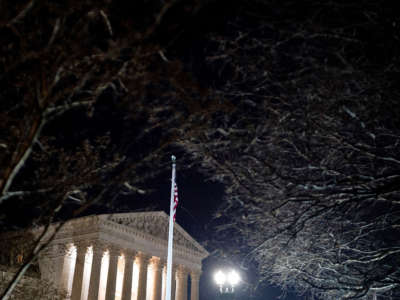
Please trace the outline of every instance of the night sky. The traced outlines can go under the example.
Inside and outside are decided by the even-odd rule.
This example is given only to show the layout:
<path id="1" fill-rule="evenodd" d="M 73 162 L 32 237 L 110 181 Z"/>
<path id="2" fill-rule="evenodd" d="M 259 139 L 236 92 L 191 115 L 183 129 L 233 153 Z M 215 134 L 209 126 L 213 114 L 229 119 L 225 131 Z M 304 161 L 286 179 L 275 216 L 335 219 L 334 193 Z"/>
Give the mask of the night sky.
<path id="1" fill-rule="evenodd" d="M 371 299 L 374 293 L 383 299 L 393 300 L 400 298 L 400 257 L 399 252 L 400 204 L 400 19 L 395 1 L 358 0 L 350 1 L 203 0 L 183 1 L 143 0 L 138 1 L 106 0 L 18 1 L 0 1 L 0 231 L 28 228 L 84 215 L 159 210 L 169 213 L 171 156 L 176 155 L 179 202 L 176 221 L 212 254 L 204 262 L 201 280 L 201 300 L 218 299 L 218 290 L 212 278 L 217 268 L 236 268 L 243 278 L 236 290 L 234 299 L 273 300 L 328 299 Z"/>

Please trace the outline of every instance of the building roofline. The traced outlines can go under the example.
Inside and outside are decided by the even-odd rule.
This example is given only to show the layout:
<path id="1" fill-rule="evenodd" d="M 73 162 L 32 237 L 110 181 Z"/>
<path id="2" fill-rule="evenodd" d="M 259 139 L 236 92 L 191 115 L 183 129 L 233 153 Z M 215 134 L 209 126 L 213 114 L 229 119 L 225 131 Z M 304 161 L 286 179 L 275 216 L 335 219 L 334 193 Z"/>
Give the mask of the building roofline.
<path id="1" fill-rule="evenodd" d="M 93 216 L 97 216 L 101 218 L 104 218 L 109 219 L 113 216 L 120 217 L 149 216 L 158 216 L 163 218 L 169 221 L 169 215 L 163 211 L 146 211 L 145 212 L 141 212 L 119 213 L 104 214 L 96 215 L 91 215 Z M 174 228 L 175 229 L 179 232 L 192 243 L 202 252 L 207 256 L 209 255 L 209 252 L 199 243 L 184 229 L 176 222 L 175 221 Z"/>

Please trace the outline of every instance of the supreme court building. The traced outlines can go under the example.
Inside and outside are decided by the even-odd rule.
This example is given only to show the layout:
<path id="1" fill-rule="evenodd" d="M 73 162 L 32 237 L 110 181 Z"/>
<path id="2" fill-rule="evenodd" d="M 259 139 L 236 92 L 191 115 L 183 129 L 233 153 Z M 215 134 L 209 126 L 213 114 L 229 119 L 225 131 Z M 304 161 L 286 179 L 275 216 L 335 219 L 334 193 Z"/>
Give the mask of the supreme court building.
<path id="1" fill-rule="evenodd" d="M 105 215 L 95 215 L 74 219 L 65 224 L 48 247 L 41 254 L 39 260 L 40 273 L 42 278 L 51 282 L 59 289 L 65 291 L 69 300 L 164 300 L 166 288 L 166 268 L 168 233 L 168 215 L 160 211 L 155 212 L 124 213 Z M 198 243 L 181 227 L 175 222 L 174 229 L 174 239 L 172 285 L 172 300 L 199 300 L 199 282 L 201 271 L 202 261 L 209 253 Z"/>

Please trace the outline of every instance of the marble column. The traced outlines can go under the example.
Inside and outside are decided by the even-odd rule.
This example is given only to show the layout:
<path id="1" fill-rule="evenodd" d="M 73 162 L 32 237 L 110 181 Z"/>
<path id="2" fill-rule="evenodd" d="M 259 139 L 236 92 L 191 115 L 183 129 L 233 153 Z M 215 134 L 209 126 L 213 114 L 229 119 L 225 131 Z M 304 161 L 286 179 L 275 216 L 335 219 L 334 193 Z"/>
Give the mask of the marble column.
<path id="1" fill-rule="evenodd" d="M 87 245 L 81 243 L 77 243 L 79 244 L 76 244 L 76 248 L 77 252 L 73 279 L 71 296 L 71 300 L 80 300 L 82 291 L 83 276 L 85 261 L 85 256 L 87 249 Z"/>
<path id="2" fill-rule="evenodd" d="M 109 264 L 107 280 L 105 300 L 114 300 L 115 298 L 116 288 L 117 270 L 118 262 L 118 258 L 120 254 L 119 250 L 113 247 L 111 247 L 107 250 L 109 250 Z"/>
<path id="3" fill-rule="evenodd" d="M 99 290 L 100 278 L 101 268 L 101 264 L 104 252 L 104 248 L 102 245 L 98 244 L 94 244 L 92 245 L 93 251 L 93 256 L 90 276 L 89 287 L 88 296 L 88 300 L 98 300 Z"/>
<path id="4" fill-rule="evenodd" d="M 201 275 L 200 271 L 193 271 L 190 273 L 191 279 L 191 295 L 190 300 L 199 300 L 199 285 L 200 275 Z"/>
<path id="5" fill-rule="evenodd" d="M 176 294 L 176 266 L 173 266 L 171 276 L 171 300 L 175 300 Z"/>
<path id="6" fill-rule="evenodd" d="M 180 266 L 177 271 L 177 283 L 176 296 L 176 300 L 187 300 L 187 284 L 188 274 L 186 270 L 181 266 Z"/>
<path id="7" fill-rule="evenodd" d="M 69 292 L 71 291 L 68 291 L 69 279 L 70 272 L 71 268 L 70 268 L 72 257 L 72 244 L 67 244 L 65 250 L 65 254 L 63 260 L 61 277 L 59 283 L 61 290 L 65 292 Z"/>
<path id="8" fill-rule="evenodd" d="M 124 271 L 123 284 L 122 295 L 121 299 L 124 300 L 131 300 L 132 290 L 132 285 L 133 267 L 133 263 L 135 255 L 135 252 L 131 251 L 125 251 L 125 264 Z"/>
<path id="9" fill-rule="evenodd" d="M 175 300 L 176 288 L 176 273 L 175 275 L 176 268 L 177 267 L 173 266 L 171 272 L 171 298 L 169 299 L 174 300 Z M 164 261 L 164 265 L 163 270 L 165 279 L 164 280 L 162 295 L 162 299 L 165 300 L 166 298 L 167 275 L 167 262 Z"/>
<path id="10" fill-rule="evenodd" d="M 161 258 L 153 257 L 151 260 L 154 272 L 154 280 L 153 291 L 152 296 L 153 296 L 152 300 L 161 300 L 162 280 L 162 265 L 160 259 Z"/>
<path id="11" fill-rule="evenodd" d="M 166 299 L 166 285 L 167 277 L 167 264 L 164 260 L 162 268 L 162 292 L 161 299 L 164 300 Z"/>
<path id="12" fill-rule="evenodd" d="M 137 258 L 139 263 L 139 272 L 138 289 L 138 293 L 137 300 L 146 300 L 147 272 L 148 267 L 149 257 L 145 255 L 142 253 L 140 253 Z"/>

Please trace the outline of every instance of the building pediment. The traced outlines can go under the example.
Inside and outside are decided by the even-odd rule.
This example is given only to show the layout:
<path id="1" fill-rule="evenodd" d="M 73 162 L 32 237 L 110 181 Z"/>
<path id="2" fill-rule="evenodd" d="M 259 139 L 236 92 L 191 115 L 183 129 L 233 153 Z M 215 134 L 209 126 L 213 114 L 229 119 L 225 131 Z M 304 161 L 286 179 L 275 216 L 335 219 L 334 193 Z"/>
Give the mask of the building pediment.
<path id="1" fill-rule="evenodd" d="M 155 212 L 122 213 L 117 214 L 103 215 L 101 217 L 105 218 L 109 221 L 132 228 L 146 234 L 163 240 L 168 241 L 169 216 L 164 211 L 157 211 Z M 174 226 L 174 244 L 196 252 L 207 257 L 208 252 L 184 230 L 179 224 L 175 223 Z"/>

